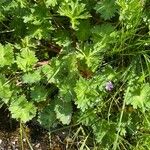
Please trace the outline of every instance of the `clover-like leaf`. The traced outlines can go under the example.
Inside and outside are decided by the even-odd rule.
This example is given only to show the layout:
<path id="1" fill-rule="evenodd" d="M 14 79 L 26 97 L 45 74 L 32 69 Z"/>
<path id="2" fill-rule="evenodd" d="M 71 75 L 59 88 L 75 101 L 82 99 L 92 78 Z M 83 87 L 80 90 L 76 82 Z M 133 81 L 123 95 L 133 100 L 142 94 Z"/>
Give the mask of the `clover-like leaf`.
<path id="1" fill-rule="evenodd" d="M 79 0 L 74 1 L 76 2 L 70 0 L 67 2 L 63 2 L 59 8 L 58 13 L 59 11 L 60 15 L 65 16 L 69 18 L 70 18 L 70 19 L 72 26 L 73 29 L 77 29 L 77 25 L 79 25 L 79 19 L 86 19 L 90 17 L 90 14 L 89 13 L 85 11 L 85 4 L 81 3 L 79 3 Z"/>
<path id="2" fill-rule="evenodd" d="M 33 67 L 38 60 L 35 55 L 35 52 L 30 50 L 27 48 L 23 48 L 21 52 L 17 57 L 16 64 L 17 62 L 18 67 L 25 72 L 29 71 L 33 69 Z"/>
<path id="3" fill-rule="evenodd" d="M 111 149 L 111 146 L 107 143 L 113 143 L 115 139 L 116 133 L 116 124 L 112 123 L 114 122 L 109 122 L 103 119 L 99 120 L 101 121 L 98 121 L 94 124 L 92 126 L 93 131 L 96 137 L 97 142 L 102 143 L 102 141 L 104 146 L 105 144 L 105 147 L 110 147 L 107 149 Z"/>
<path id="4" fill-rule="evenodd" d="M 102 58 L 102 55 L 100 55 L 101 50 L 97 48 L 93 49 L 93 47 L 90 47 L 88 44 L 86 45 L 82 48 L 79 48 L 77 52 L 77 58 L 78 58 L 86 64 L 91 71 L 95 72 L 95 71 L 99 65 L 100 62 Z"/>
<path id="5" fill-rule="evenodd" d="M 55 112 L 58 120 L 59 119 L 63 124 L 67 124 L 67 125 L 71 122 L 72 112 L 72 106 L 71 102 L 64 102 L 66 101 L 61 98 L 57 98 L 59 99 L 56 99 L 55 106 Z"/>
<path id="6" fill-rule="evenodd" d="M 28 102 L 24 95 L 23 95 L 19 97 L 16 97 L 18 98 L 12 100 L 10 105 L 9 110 L 11 112 L 12 118 L 14 118 L 21 121 L 21 122 L 25 122 L 24 123 L 30 120 L 34 117 L 35 117 L 36 113 L 36 108 L 33 104 L 32 102 Z"/>
<path id="7" fill-rule="evenodd" d="M 31 97 L 33 101 L 37 102 L 46 101 L 47 95 L 48 95 L 48 91 L 47 91 L 46 87 L 38 85 L 34 87 L 31 89 Z"/>
<path id="8" fill-rule="evenodd" d="M 39 82 L 41 78 L 40 72 L 41 71 L 37 70 L 33 72 L 29 72 L 23 75 L 22 78 L 23 82 L 26 83 L 30 84 L 34 83 Z"/>
<path id="9" fill-rule="evenodd" d="M 3 66 L 9 65 L 10 66 L 14 61 L 13 47 L 9 44 L 8 44 L 4 46 L 1 44 L 0 45 L 0 67 L 5 67 Z"/>
<path id="10" fill-rule="evenodd" d="M 45 1 L 46 7 L 52 6 L 53 7 L 57 4 L 57 0 L 47 0 Z"/>
<path id="11" fill-rule="evenodd" d="M 50 129 L 50 127 L 55 126 L 56 122 L 57 118 L 56 120 L 56 115 L 54 109 L 54 103 L 51 103 L 43 109 L 39 114 L 38 120 L 42 126 L 46 128 L 46 129 Z"/>
<path id="12" fill-rule="evenodd" d="M 95 9 L 97 12 L 101 14 L 101 17 L 105 19 L 106 20 L 107 20 L 115 16 L 115 14 L 117 11 L 118 6 L 115 4 L 115 1 L 117 0 L 103 0 L 101 1 L 100 1 L 96 4 Z"/>
<path id="13" fill-rule="evenodd" d="M 91 80 L 87 80 L 82 78 L 80 78 L 76 85 L 76 87 L 74 88 L 76 95 L 77 99 L 76 97 L 75 104 L 77 104 L 77 107 L 81 109 L 82 112 L 83 110 L 83 112 L 90 107 L 91 107 L 96 104 L 96 103 L 100 98 L 99 94 L 97 90 L 97 84 L 93 84 L 95 83 Z"/>
<path id="14" fill-rule="evenodd" d="M 60 66 L 61 66 L 60 62 L 56 59 L 55 58 L 51 60 L 51 64 L 50 65 L 46 65 L 42 67 L 42 71 L 46 76 L 48 80 L 48 82 L 53 83 L 57 82 L 57 79 L 56 81 L 55 77 L 58 73 L 60 70 Z"/>
<path id="15" fill-rule="evenodd" d="M 78 30 L 76 31 L 77 33 L 76 34 L 78 39 L 82 41 L 83 41 L 87 40 L 90 36 L 91 32 L 89 31 L 90 27 L 90 22 L 86 20 L 82 20 L 84 21 L 81 21 L 79 27 L 78 25 Z"/>
<path id="16" fill-rule="evenodd" d="M 140 87 L 138 86 L 134 88 L 132 87 L 128 87 L 126 92 L 125 95 L 126 104 L 128 105 L 131 104 L 135 110 L 136 109 L 139 108 L 143 110 L 144 112 L 146 109 L 150 109 L 150 101 L 149 103 L 150 97 L 150 85 L 147 83 L 148 84 L 144 84 Z"/>

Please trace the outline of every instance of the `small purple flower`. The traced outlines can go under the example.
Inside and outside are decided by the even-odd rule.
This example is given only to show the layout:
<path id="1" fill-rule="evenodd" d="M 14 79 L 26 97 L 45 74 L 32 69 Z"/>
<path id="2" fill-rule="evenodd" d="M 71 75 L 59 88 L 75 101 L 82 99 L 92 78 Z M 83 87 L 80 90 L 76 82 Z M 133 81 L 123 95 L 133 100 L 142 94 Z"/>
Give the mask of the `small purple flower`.
<path id="1" fill-rule="evenodd" d="M 112 90 L 114 87 L 111 81 L 108 81 L 106 84 L 105 89 L 108 91 L 112 91 Z"/>

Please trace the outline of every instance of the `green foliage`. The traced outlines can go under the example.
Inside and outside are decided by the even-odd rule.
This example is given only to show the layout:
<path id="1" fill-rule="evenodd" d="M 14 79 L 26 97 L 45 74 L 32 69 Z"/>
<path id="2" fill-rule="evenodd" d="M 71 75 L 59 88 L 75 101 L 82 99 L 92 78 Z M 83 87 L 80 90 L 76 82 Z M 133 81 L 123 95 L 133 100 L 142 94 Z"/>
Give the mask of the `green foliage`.
<path id="1" fill-rule="evenodd" d="M 64 124 L 68 124 L 67 125 L 71 122 L 72 112 L 72 106 L 71 102 L 64 102 L 66 101 L 60 98 L 59 97 L 56 101 L 55 106 L 56 117 Z"/>
<path id="2" fill-rule="evenodd" d="M 17 57 L 16 62 L 18 66 L 22 71 L 26 72 L 32 70 L 34 65 L 35 65 L 38 60 L 35 55 L 35 53 L 27 48 L 23 48 L 21 52 Z"/>
<path id="3" fill-rule="evenodd" d="M 114 141 L 115 137 L 115 124 L 111 123 L 106 122 L 108 121 L 102 120 L 97 124 L 96 122 L 93 126 L 92 125 L 93 131 L 95 134 L 97 138 L 97 141 L 101 143 L 102 141 L 104 145 L 104 148 L 106 148 L 110 149 L 112 145 L 108 145 L 108 143 L 112 143 Z"/>
<path id="4" fill-rule="evenodd" d="M 102 39 L 108 40 L 109 43 L 110 41 L 111 36 L 115 31 L 114 27 L 110 24 L 104 24 L 95 26 L 94 27 L 92 30 L 92 34 L 95 41 L 100 41 L 98 40 Z M 112 42 L 112 39 L 111 40 Z"/>
<path id="5" fill-rule="evenodd" d="M 90 47 L 89 45 L 86 45 L 82 48 L 80 48 L 78 49 L 77 58 L 80 59 L 81 63 L 81 65 L 84 64 L 82 65 L 87 65 L 87 66 L 91 71 L 95 71 L 97 68 L 102 58 L 101 58 L 102 56 L 100 54 L 100 50 L 102 49 Z M 85 64 L 82 63 L 84 62 Z"/>
<path id="6" fill-rule="evenodd" d="M 31 103 L 33 102 L 28 102 L 25 97 L 26 96 L 21 96 L 19 97 L 18 97 L 14 100 L 12 100 L 10 105 L 9 110 L 11 111 L 12 117 L 13 118 L 20 120 L 22 122 L 28 122 L 26 121 L 33 119 L 31 118 L 35 117 L 36 113 L 36 107 Z"/>
<path id="7" fill-rule="evenodd" d="M 37 70 L 33 72 L 31 72 L 25 73 L 22 77 L 23 83 L 27 83 L 30 84 L 38 82 L 41 80 L 41 76 L 39 71 Z"/>
<path id="8" fill-rule="evenodd" d="M 116 15 L 114 14 L 118 11 L 117 10 L 118 7 L 115 3 L 116 0 L 103 0 L 99 2 L 98 2 L 95 7 L 95 10 L 99 13 L 100 13 L 102 18 L 106 20 L 110 19 Z"/>
<path id="9" fill-rule="evenodd" d="M 124 150 L 129 149 L 145 149 L 149 146 L 150 114 L 150 87 L 149 83 L 150 77 L 150 58 L 149 47 L 150 43 L 149 36 L 150 32 L 149 17 L 149 0 L 103 0 L 99 1 L 87 0 L 43 0 L 45 1 L 35 0 L 30 1 L 24 0 L 2 0 L 0 3 L 0 104 L 6 104 L 13 118 L 24 123 L 33 119 L 37 119 L 41 126 L 51 131 L 52 128 L 56 128 L 61 125 L 70 125 L 79 124 L 85 126 L 84 139 L 84 145 L 89 145 L 91 149 L 95 149 L 91 146 L 96 145 L 98 150 L 103 149 Z M 82 141 L 79 135 L 78 140 Z M 83 143 L 81 148 L 84 149 Z"/>
<path id="10" fill-rule="evenodd" d="M 134 106 L 133 107 L 134 109 L 141 108 L 143 112 L 144 111 L 148 109 L 148 110 L 150 109 L 150 105 L 149 101 L 150 97 L 150 86 L 147 82 L 146 84 L 138 85 L 140 86 L 135 85 L 135 87 L 128 87 L 127 90 L 125 97 L 126 99 L 126 104 L 130 104 Z"/>
<path id="11" fill-rule="evenodd" d="M 120 7 L 120 15 L 119 19 L 125 24 L 127 29 L 130 29 L 135 27 L 139 25 L 140 24 L 140 20 L 142 19 L 141 17 L 144 4 L 142 1 L 136 0 L 131 1 L 121 0 L 117 0 L 117 3 Z"/>
<path id="12" fill-rule="evenodd" d="M 4 75 L 0 75 L 0 98 L 1 98 L 3 102 L 8 103 L 8 102 L 12 95 L 13 91 L 12 92 L 11 87 L 9 83 L 5 77 Z"/>
<path id="13" fill-rule="evenodd" d="M 9 66 L 13 63 L 14 63 L 14 59 L 13 48 L 10 44 L 8 44 L 4 46 L 1 44 L 0 45 L 0 61 L 1 59 L 0 67 Z"/>
<path id="14" fill-rule="evenodd" d="M 89 21 L 85 20 L 83 21 L 81 21 L 78 27 L 77 33 L 76 34 L 78 39 L 82 41 L 85 41 L 89 39 L 91 33 L 89 32 L 90 26 L 90 25 Z"/>
<path id="15" fill-rule="evenodd" d="M 33 101 L 37 102 L 46 101 L 46 100 L 48 93 L 47 88 L 46 90 L 44 86 L 36 86 L 32 88 L 31 91 L 31 97 Z"/>
<path id="16" fill-rule="evenodd" d="M 47 7 L 52 6 L 53 7 L 57 4 L 57 0 L 46 0 L 45 3 Z"/>
<path id="17" fill-rule="evenodd" d="M 75 0 L 75 2 L 70 0 L 66 2 L 63 2 L 59 8 L 58 12 L 59 12 L 61 16 L 65 16 L 69 18 L 70 18 L 71 24 L 72 24 L 72 28 L 75 29 L 77 28 L 77 25 L 79 25 L 79 19 L 86 19 L 90 17 L 90 14 L 87 12 L 85 12 L 85 4 L 81 3 L 79 3 L 79 0 Z"/>
<path id="18" fill-rule="evenodd" d="M 94 84 L 93 85 L 92 80 L 86 80 L 82 78 L 80 78 L 76 85 L 75 90 L 77 98 L 78 99 L 74 102 L 78 105 L 76 106 L 82 110 L 80 111 L 84 111 L 89 108 L 90 108 L 93 103 L 96 103 L 97 100 L 99 100 L 99 94 L 97 90 L 96 91 L 97 85 L 98 84 Z"/>
<path id="19" fill-rule="evenodd" d="M 23 22 L 26 23 L 27 27 L 27 32 L 30 37 L 33 38 L 39 39 L 39 40 L 43 38 L 48 38 L 51 31 L 52 30 L 53 30 L 50 19 L 50 15 L 48 11 L 48 9 L 47 9 L 42 5 L 36 5 L 36 4 L 31 7 L 27 11 L 24 15 L 23 18 Z"/>
<path id="20" fill-rule="evenodd" d="M 57 124 L 56 119 L 56 115 L 54 111 L 54 104 L 53 103 L 45 107 L 42 111 L 42 112 L 39 113 L 39 117 L 38 120 L 42 126 L 48 129 L 49 129 L 54 126 L 55 126 L 56 122 Z"/>
<path id="21" fill-rule="evenodd" d="M 55 33 L 54 37 L 54 40 L 56 43 L 57 44 L 60 46 L 67 47 L 71 44 L 71 40 L 69 36 L 69 33 L 65 30 L 59 30 Z"/>

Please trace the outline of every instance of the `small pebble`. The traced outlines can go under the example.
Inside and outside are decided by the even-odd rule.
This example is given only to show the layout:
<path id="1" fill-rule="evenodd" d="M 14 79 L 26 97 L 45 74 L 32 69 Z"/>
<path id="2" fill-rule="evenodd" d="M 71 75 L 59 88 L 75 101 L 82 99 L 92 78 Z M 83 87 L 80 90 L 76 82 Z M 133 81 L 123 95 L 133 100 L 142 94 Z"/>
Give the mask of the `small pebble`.
<path id="1" fill-rule="evenodd" d="M 17 142 L 18 142 L 18 137 L 16 137 L 14 141 Z"/>
<path id="2" fill-rule="evenodd" d="M 2 144 L 2 140 L 0 138 L 0 144 Z"/>
<path id="3" fill-rule="evenodd" d="M 24 137 L 23 142 L 26 142 L 26 139 Z"/>
<path id="4" fill-rule="evenodd" d="M 65 133 L 67 132 L 62 132 L 63 135 L 67 134 Z"/>
<path id="5" fill-rule="evenodd" d="M 14 145 L 17 143 L 14 141 L 10 142 Z"/>
<path id="6" fill-rule="evenodd" d="M 39 143 L 35 145 L 35 148 L 39 148 L 40 147 L 40 143 Z"/>

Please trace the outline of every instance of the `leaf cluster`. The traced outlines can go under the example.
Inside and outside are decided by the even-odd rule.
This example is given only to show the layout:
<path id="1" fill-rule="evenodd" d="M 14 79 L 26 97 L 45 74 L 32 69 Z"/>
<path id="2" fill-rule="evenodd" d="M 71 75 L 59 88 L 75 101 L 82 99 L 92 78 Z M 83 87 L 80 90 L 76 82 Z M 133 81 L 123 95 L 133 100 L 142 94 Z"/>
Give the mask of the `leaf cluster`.
<path id="1" fill-rule="evenodd" d="M 12 117 L 21 122 L 26 123 L 34 118 L 45 128 L 49 130 L 56 128 L 60 125 L 81 124 L 93 133 L 87 136 L 95 136 L 94 140 L 100 149 L 144 149 L 149 141 L 148 137 L 150 124 L 150 87 L 149 83 L 150 79 L 150 52 L 149 48 L 150 42 L 149 38 L 150 32 L 149 15 L 149 1 L 137 0 L 128 1 L 126 0 L 103 0 L 99 1 L 85 0 L 21 0 L 1 0 L 0 3 L 0 103 L 5 103 L 10 111 Z"/>

